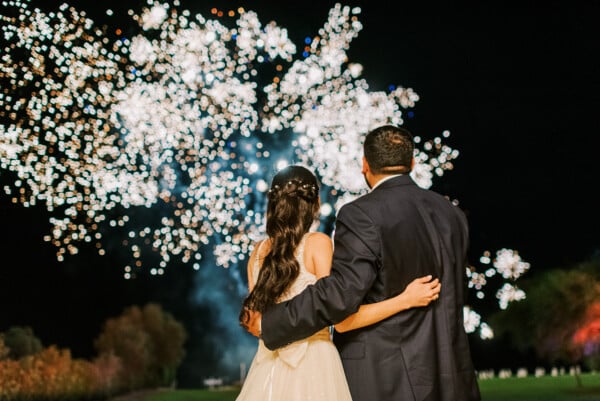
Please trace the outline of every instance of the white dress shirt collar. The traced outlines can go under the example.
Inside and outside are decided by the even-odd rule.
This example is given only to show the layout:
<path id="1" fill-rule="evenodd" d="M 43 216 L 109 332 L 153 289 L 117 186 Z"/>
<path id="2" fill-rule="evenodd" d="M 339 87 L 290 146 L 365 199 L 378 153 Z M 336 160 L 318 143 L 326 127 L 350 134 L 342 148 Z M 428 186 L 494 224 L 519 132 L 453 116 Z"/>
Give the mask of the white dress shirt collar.
<path id="1" fill-rule="evenodd" d="M 386 181 L 387 181 L 393 178 L 403 175 L 404 174 L 394 174 L 396 175 L 391 175 L 384 178 L 377 182 L 371 189 L 371 191 L 375 190 L 378 187 Z"/>

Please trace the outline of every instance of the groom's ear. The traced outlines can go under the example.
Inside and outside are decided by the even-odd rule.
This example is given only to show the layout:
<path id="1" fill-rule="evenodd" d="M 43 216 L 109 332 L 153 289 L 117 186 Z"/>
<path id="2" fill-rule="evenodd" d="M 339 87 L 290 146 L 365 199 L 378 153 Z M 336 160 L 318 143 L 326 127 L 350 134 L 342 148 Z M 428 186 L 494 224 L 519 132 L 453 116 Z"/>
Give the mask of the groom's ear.
<path id="1" fill-rule="evenodd" d="M 362 160 L 362 167 L 361 172 L 363 175 L 367 173 L 369 170 L 369 166 L 367 161 L 365 157 L 363 155 Z"/>

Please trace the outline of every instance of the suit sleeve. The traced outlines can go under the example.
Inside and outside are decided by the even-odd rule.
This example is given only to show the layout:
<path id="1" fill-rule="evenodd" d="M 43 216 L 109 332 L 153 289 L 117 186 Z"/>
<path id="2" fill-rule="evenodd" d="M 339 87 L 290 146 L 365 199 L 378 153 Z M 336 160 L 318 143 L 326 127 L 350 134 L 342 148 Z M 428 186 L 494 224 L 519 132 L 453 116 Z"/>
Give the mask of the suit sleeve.
<path id="1" fill-rule="evenodd" d="M 317 281 L 291 300 L 274 305 L 265 311 L 262 318 L 262 338 L 268 349 L 275 349 L 307 337 L 325 327 L 339 322 L 356 311 L 375 280 L 380 259 L 380 242 L 378 232 L 371 220 L 360 208 L 353 204 L 348 204 L 341 209 L 336 220 L 336 231 L 334 239 L 334 250 L 331 274 Z"/>

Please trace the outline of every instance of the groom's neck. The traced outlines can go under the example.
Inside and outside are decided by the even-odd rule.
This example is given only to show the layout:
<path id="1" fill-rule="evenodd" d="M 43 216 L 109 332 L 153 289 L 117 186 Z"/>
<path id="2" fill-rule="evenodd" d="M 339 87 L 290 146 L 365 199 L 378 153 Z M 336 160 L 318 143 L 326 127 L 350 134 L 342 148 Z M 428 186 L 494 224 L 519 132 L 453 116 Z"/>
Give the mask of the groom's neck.
<path id="1" fill-rule="evenodd" d="M 383 174 L 371 175 L 369 182 L 371 189 L 372 190 L 373 190 L 382 183 L 387 180 L 397 176 L 402 175 L 397 173 L 395 174 Z"/>

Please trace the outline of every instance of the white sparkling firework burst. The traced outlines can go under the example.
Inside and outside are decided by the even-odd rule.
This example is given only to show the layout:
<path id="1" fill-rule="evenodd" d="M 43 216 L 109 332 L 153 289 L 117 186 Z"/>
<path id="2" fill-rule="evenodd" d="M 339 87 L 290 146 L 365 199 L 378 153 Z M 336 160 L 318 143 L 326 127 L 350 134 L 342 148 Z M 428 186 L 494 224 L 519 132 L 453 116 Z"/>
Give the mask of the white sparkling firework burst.
<path id="1" fill-rule="evenodd" d="M 506 249 L 502 249 L 497 252 L 495 260 L 493 261 L 493 265 L 500 274 L 506 279 L 514 280 L 518 278 L 527 271 L 529 270 L 530 264 L 522 260 L 517 251 Z"/>
<path id="2" fill-rule="evenodd" d="M 481 315 L 472 309 L 468 305 L 463 308 L 463 315 L 465 331 L 468 333 L 475 333 L 479 327 L 479 335 L 481 339 L 491 339 L 494 337 L 494 333 L 490 326 L 486 323 L 482 321 Z"/>
<path id="3" fill-rule="evenodd" d="M 331 10 L 325 27 L 319 31 L 319 36 L 311 42 L 310 53 L 304 60 L 296 60 L 284 76 L 267 87 L 268 101 L 267 115 L 263 120 L 263 128 L 271 133 L 291 126 L 299 135 L 294 143 L 297 148 L 297 156 L 300 162 L 316 170 L 325 184 L 344 194 L 344 201 L 335 203 L 337 207 L 365 192 L 366 188 L 361 174 L 362 140 L 365 133 L 382 124 L 402 125 L 402 109 L 413 107 L 419 97 L 412 89 L 399 87 L 389 93 L 379 92 L 370 92 L 367 82 L 359 78 L 363 67 L 355 63 L 347 64 L 346 52 L 351 42 L 363 27 L 356 17 L 360 10 L 338 5 Z M 424 143 L 424 150 L 417 149 L 415 156 L 416 165 L 412 175 L 416 182 L 425 189 L 432 185 L 433 174 L 441 176 L 444 171 L 453 168 L 451 160 L 458 156 L 458 152 L 441 143 L 440 138 Z M 450 135 L 446 130 L 444 136 Z"/>
<path id="4" fill-rule="evenodd" d="M 467 333 L 471 333 L 475 332 L 478 327 L 480 326 L 481 322 L 481 316 L 476 312 L 468 306 L 464 306 L 463 309 L 464 326 Z"/>
<path id="5" fill-rule="evenodd" d="M 496 252 L 496 256 L 493 260 L 490 252 L 486 250 L 480 258 L 480 262 L 484 265 L 488 265 L 491 263 L 493 267 L 486 268 L 484 272 L 478 272 L 474 266 L 467 267 L 466 272 L 468 279 L 468 288 L 475 290 L 477 298 L 482 299 L 485 297 L 484 287 L 492 281 L 498 282 L 498 276 L 505 280 L 515 281 L 524 273 L 529 269 L 530 265 L 522 260 L 516 251 L 504 248 Z M 513 284 L 508 282 L 500 282 L 501 286 L 496 292 L 496 296 L 500 309 L 506 309 L 511 302 L 519 301 L 526 298 L 525 292 Z M 494 335 L 490 326 L 483 322 L 479 322 L 481 338 L 489 338 Z"/>
<path id="6" fill-rule="evenodd" d="M 494 333 L 490 326 L 486 323 L 484 322 L 480 324 L 480 331 L 479 329 L 480 338 L 485 340 L 488 339 L 493 339 L 494 337 Z"/>
<path id="7" fill-rule="evenodd" d="M 231 136 L 250 137 L 257 126 L 255 70 L 250 67 L 257 57 L 290 58 L 295 49 L 284 30 L 271 23 L 264 30 L 254 12 L 240 14 L 237 28 L 232 29 L 198 15 L 192 21 L 166 4 L 155 4 L 135 17 L 143 31 L 131 40 L 123 38 L 107 48 L 107 38 L 83 13 L 65 5 L 56 13 L 45 13 L 38 9 L 31 10 L 27 1 L 2 2 L 9 12 L 2 16 L 5 44 L 0 74 L 4 89 L 0 96 L 0 103 L 3 107 L 0 146 L 1 166 L 17 175 L 13 188 L 4 189 L 26 207 L 43 201 L 51 212 L 60 209 L 65 217 L 51 217 L 53 228 L 47 239 L 58 247 L 57 256 L 60 261 L 66 252 L 77 253 L 77 243 L 96 241 L 100 253 L 104 253 L 99 226 L 115 207 L 164 207 L 173 213 L 162 218 L 159 228 L 144 227 L 131 231 L 125 244 L 152 236 L 152 248 L 161 255 L 161 268 L 176 254 L 185 262 L 200 258 L 200 247 L 214 237 L 232 246 L 232 252 L 246 252 L 252 236 L 243 235 L 262 220 L 260 214 L 248 219 L 245 200 L 251 191 L 246 158 L 236 152 L 237 143 Z M 141 267 L 141 248 L 132 245 L 132 253 Z M 143 33 L 160 29 L 159 38 L 149 39 Z M 110 226 L 124 225 L 125 220 L 117 217 Z M 221 265 L 229 265 L 225 258 L 218 258 Z"/>
<path id="8" fill-rule="evenodd" d="M 507 308 L 510 302 L 519 301 L 525 299 L 526 295 L 524 291 L 509 283 L 505 283 L 498 291 L 496 294 L 496 297 L 499 301 L 499 307 L 503 310 Z"/>
<path id="9" fill-rule="evenodd" d="M 322 216 L 326 219 L 366 190 L 360 171 L 363 134 L 381 124 L 402 125 L 403 110 L 413 107 L 420 97 L 410 88 L 397 87 L 388 93 L 370 91 L 360 64 L 348 62 L 346 51 L 363 26 L 358 19 L 359 9 L 337 5 L 331 9 L 326 23 L 306 48 L 302 58 L 294 58 L 296 51 L 285 30 L 272 22 L 263 26 L 254 12 L 239 9 L 234 28 L 163 2 L 148 1 L 148 7 L 132 17 L 140 26 L 138 34 L 111 42 L 86 14 L 64 4 L 57 13 L 31 9 L 27 0 L 2 1 L 2 53 L 0 60 L 0 167 L 15 179 L 3 189 L 16 202 L 28 207 L 40 203 L 49 210 L 51 229 L 45 239 L 57 247 L 57 260 L 78 252 L 81 243 L 91 243 L 104 255 L 103 233 L 112 229 L 125 233 L 120 245 L 130 250 L 135 263 L 125 266 L 124 278 L 134 278 L 149 250 L 159 259 L 149 270 L 152 275 L 162 275 L 174 257 L 198 269 L 208 252 L 216 264 L 226 267 L 240 263 L 263 232 L 262 193 L 268 189 L 267 175 L 275 164 L 284 166 L 291 160 L 272 161 L 258 134 L 294 132 L 293 146 L 299 163 L 314 169 L 329 189 L 332 203 L 323 203 Z M 436 138 L 422 143 L 418 137 L 413 178 L 422 188 L 430 188 L 433 178 L 453 168 L 452 162 L 459 154 Z M 530 267 L 505 249 L 493 264 L 503 277 L 513 280 Z M 479 327 L 482 338 L 494 335 L 476 312 L 466 308 L 465 324 L 469 333 Z M 489 268 L 484 275 L 468 269 L 470 284 L 483 297 L 482 288 L 497 271 Z M 255 65 L 272 62 L 280 75 L 268 78 L 260 77 Z M 505 288 L 501 299 L 519 300 L 520 292 Z M 140 210 L 149 210 L 152 217 L 138 221 Z M 264 91 L 266 104 L 259 103 L 258 91 Z"/>
<path id="10" fill-rule="evenodd" d="M 0 95 L 1 117 L 0 159 L 2 167 L 16 174 L 15 185 L 4 190 L 25 207 L 42 201 L 50 211 L 65 215 L 49 218 L 53 227 L 46 239 L 56 245 L 59 261 L 68 253 L 76 253 L 80 242 L 95 242 L 99 252 L 104 254 L 100 225 L 107 221 L 112 228 L 136 225 L 127 217 L 112 217 L 111 210 L 138 207 L 166 210 L 157 227 L 144 226 L 131 229 L 123 244 L 131 248 L 137 268 L 141 267 L 142 247 L 135 241 L 149 244 L 161 257 L 161 269 L 176 255 L 186 262 L 202 259 L 202 246 L 214 240 L 217 263 L 226 267 L 239 260 L 238 253 L 247 251 L 263 217 L 255 210 L 249 219 L 246 198 L 252 193 L 249 177 L 256 181 L 261 170 L 246 156 L 263 147 L 260 142 L 251 142 L 250 150 L 238 151 L 242 140 L 261 130 L 272 132 L 294 129 L 300 162 L 319 171 L 324 183 L 337 191 L 336 207 L 365 191 L 358 169 L 361 156 L 361 134 L 382 123 L 401 125 L 401 108 L 412 107 L 419 97 L 410 89 L 398 88 L 388 93 L 370 92 L 359 64 L 347 64 L 347 49 L 362 27 L 356 16 L 361 10 L 337 5 L 330 11 L 328 21 L 311 44 L 308 57 L 292 61 L 296 49 L 284 30 L 273 23 L 263 26 L 254 12 L 241 10 L 234 28 L 189 12 L 163 3 L 153 3 L 132 18 L 140 24 L 140 33 L 130 39 L 124 38 L 111 43 L 85 14 L 65 4 L 56 14 L 29 8 L 28 1 L 3 1 L 4 8 L 11 11 L 2 16 L 5 44 L 0 75 L 4 90 Z M 433 174 L 441 175 L 458 153 L 445 146 L 436 138 L 415 154 L 418 163 L 413 176 L 422 187 L 430 187 Z M 258 72 L 252 65 L 277 59 L 293 63 L 281 78 L 266 86 L 267 105 L 257 105 Z M 268 151 L 256 153 L 256 158 L 268 158 Z M 129 266 L 125 276 L 136 276 Z"/>

